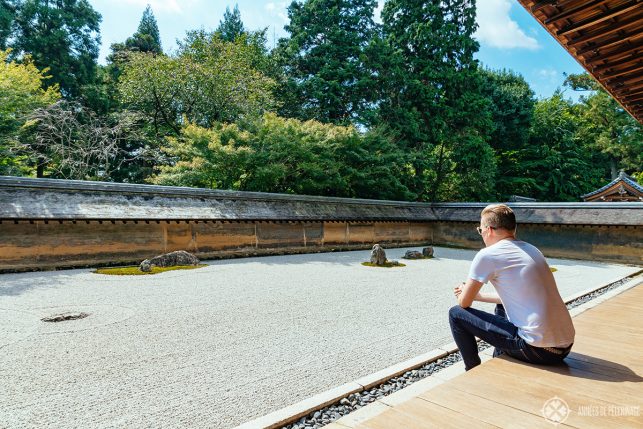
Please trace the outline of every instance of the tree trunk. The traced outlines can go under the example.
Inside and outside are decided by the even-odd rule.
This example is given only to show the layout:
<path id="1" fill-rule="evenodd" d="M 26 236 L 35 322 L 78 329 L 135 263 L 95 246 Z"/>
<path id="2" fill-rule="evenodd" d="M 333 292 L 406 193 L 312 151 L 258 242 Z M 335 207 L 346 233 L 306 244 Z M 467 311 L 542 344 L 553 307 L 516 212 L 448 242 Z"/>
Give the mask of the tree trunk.
<path id="1" fill-rule="evenodd" d="M 618 177 L 618 173 L 617 169 L 616 160 L 612 157 L 610 157 L 610 164 L 611 176 L 612 180 L 616 179 Z"/>

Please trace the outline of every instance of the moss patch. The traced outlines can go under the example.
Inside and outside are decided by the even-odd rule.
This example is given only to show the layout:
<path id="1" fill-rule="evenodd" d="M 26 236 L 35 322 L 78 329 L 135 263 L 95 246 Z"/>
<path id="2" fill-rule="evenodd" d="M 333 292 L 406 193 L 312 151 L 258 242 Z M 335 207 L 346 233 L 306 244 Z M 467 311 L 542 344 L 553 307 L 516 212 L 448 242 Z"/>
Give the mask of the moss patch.
<path id="1" fill-rule="evenodd" d="M 558 271 L 558 269 L 554 267 L 550 267 L 550 271 L 553 273 L 557 271 Z"/>
<path id="2" fill-rule="evenodd" d="M 387 261 L 384 265 L 377 265 L 370 262 L 363 262 L 362 264 L 363 266 L 374 267 L 388 268 L 399 267 L 405 267 L 406 265 L 402 263 L 399 263 L 395 264 Z"/>
<path id="3" fill-rule="evenodd" d="M 196 266 L 181 266 L 163 267 L 159 267 L 153 266 L 151 272 L 144 272 L 140 270 L 139 266 L 116 267 L 106 268 L 100 268 L 95 270 L 94 273 L 98 274 L 111 275 L 151 275 L 169 271 L 180 270 L 190 270 L 205 267 L 208 265 L 206 264 L 201 264 Z"/>

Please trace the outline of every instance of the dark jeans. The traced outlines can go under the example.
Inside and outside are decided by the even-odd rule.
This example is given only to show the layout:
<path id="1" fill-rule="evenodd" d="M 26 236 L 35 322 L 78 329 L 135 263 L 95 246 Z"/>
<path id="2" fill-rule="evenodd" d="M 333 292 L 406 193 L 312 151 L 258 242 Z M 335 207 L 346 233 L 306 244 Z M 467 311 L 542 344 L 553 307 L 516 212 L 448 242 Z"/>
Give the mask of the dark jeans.
<path id="1" fill-rule="evenodd" d="M 537 347 L 531 346 L 521 337 L 517 333 L 517 328 L 508 320 L 503 305 L 497 304 L 494 315 L 474 308 L 463 308 L 457 305 L 449 309 L 449 320 L 453 336 L 462 356 L 467 371 L 481 363 L 478 353 L 476 338 L 477 337 L 495 347 L 494 357 L 504 353 L 522 361 L 538 364 L 558 364 L 566 357 L 569 351 L 563 354 L 559 354 Z"/>

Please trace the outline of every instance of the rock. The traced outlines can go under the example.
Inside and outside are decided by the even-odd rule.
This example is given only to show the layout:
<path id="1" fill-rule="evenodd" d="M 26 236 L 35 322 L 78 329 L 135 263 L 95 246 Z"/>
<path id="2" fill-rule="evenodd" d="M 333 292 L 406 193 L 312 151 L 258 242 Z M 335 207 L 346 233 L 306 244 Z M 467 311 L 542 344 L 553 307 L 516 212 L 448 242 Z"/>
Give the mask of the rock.
<path id="1" fill-rule="evenodd" d="M 386 255 L 384 250 L 379 244 L 375 244 L 372 249 L 370 262 L 375 265 L 382 266 L 386 264 L 387 260 Z"/>
<path id="2" fill-rule="evenodd" d="M 431 258 L 434 256 L 434 248 L 429 246 L 422 249 L 422 254 L 424 257 Z"/>
<path id="3" fill-rule="evenodd" d="M 388 264 L 392 266 L 400 266 L 402 265 L 399 261 L 395 260 L 394 260 L 387 261 Z"/>
<path id="4" fill-rule="evenodd" d="M 144 260 L 140 265 L 141 272 L 150 272 L 154 266 L 163 267 L 197 265 L 200 263 L 199 259 L 195 256 L 185 251 L 176 251 L 157 256 L 153 258 Z"/>
<path id="5" fill-rule="evenodd" d="M 410 250 L 406 252 L 403 258 L 406 259 L 423 259 L 424 257 L 423 253 L 414 250 Z"/>

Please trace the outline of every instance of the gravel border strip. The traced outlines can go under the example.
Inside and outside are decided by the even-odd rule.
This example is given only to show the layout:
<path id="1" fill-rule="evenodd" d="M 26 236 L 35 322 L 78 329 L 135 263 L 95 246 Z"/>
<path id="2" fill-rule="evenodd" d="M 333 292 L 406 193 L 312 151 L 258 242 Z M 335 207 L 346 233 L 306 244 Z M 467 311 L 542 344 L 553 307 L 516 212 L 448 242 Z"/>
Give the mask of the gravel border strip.
<path id="1" fill-rule="evenodd" d="M 330 405 L 315 411 L 290 424 L 281 427 L 281 429 L 318 429 L 371 403 L 411 385 L 412 384 L 453 365 L 461 360 L 460 352 L 456 351 L 446 356 L 425 364 L 419 368 L 408 371 L 399 376 L 394 377 L 375 387 L 351 394 Z M 643 270 L 603 286 L 566 302 L 567 308 L 570 310 L 620 287 L 639 276 L 643 277 Z M 480 352 L 492 346 L 480 340 L 477 347 Z"/>

